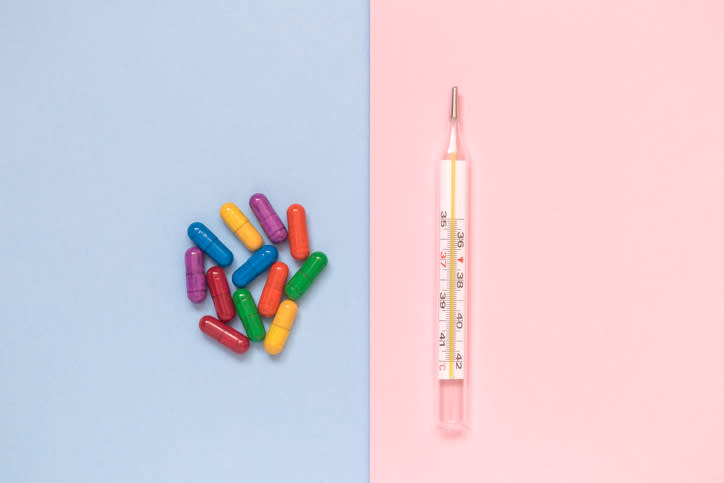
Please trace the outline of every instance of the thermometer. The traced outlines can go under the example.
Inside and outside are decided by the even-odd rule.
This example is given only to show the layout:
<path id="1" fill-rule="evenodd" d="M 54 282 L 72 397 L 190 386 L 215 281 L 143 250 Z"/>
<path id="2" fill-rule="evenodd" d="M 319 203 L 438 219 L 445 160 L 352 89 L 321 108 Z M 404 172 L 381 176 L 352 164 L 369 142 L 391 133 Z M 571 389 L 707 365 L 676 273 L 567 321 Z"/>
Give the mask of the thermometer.
<path id="1" fill-rule="evenodd" d="M 467 303 L 467 289 L 468 281 L 466 268 L 469 262 L 467 257 L 468 239 L 466 232 L 468 225 L 467 162 L 457 157 L 462 154 L 459 144 L 457 94 L 457 87 L 453 87 L 450 121 L 450 138 L 446 155 L 440 163 L 438 225 L 439 235 L 439 258 L 438 263 L 439 281 L 437 348 L 439 395 L 439 424 L 442 429 L 452 431 L 464 430 L 467 426 L 466 421 L 466 372 L 468 361 L 466 351 L 466 335 L 468 322 Z"/>

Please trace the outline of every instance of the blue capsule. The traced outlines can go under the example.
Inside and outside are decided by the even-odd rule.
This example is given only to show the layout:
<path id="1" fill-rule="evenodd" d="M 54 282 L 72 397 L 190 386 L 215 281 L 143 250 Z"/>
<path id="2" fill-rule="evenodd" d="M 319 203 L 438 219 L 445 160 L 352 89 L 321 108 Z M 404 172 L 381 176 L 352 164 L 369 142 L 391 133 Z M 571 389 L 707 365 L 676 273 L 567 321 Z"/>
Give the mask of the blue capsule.
<path id="1" fill-rule="evenodd" d="M 233 260 L 233 255 L 229 249 L 203 224 L 199 222 L 194 222 L 188 228 L 187 232 L 190 239 L 195 244 L 206 254 L 213 259 L 216 264 L 222 267 L 225 267 L 231 264 Z"/>
<path id="2" fill-rule="evenodd" d="M 238 287 L 244 287 L 270 267 L 278 259 L 278 253 L 275 247 L 270 245 L 264 245 L 258 250 L 243 264 L 232 274 L 232 282 Z"/>

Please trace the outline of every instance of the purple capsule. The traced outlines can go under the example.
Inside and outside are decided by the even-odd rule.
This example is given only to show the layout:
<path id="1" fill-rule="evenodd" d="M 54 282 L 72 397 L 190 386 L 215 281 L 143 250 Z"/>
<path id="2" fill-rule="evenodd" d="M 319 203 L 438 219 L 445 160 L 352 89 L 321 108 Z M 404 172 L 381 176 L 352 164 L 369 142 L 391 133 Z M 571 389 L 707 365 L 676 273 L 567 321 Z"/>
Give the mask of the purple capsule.
<path id="1" fill-rule="evenodd" d="M 264 231 L 270 240 L 274 243 L 280 243 L 287 239 L 287 230 L 279 217 L 272 207 L 266 196 L 260 193 L 256 193 L 250 197 L 249 205 L 259 221 Z"/>
<path id="2" fill-rule="evenodd" d="M 187 292 L 188 298 L 194 303 L 201 303 L 206 297 L 207 289 L 204 268 L 204 263 L 203 252 L 197 247 L 190 247 L 185 253 L 186 280 Z"/>

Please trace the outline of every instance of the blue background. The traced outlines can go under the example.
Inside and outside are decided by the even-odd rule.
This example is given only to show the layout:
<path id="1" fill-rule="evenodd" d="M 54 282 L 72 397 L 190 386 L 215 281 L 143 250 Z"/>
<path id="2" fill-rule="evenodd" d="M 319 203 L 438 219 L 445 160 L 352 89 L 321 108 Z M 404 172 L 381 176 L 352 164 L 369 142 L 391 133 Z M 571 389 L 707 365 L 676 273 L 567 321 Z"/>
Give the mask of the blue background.
<path id="1" fill-rule="evenodd" d="M 356 482 L 368 480 L 368 3 L 364 1 L 285 1 L 229 2 L 3 2 L 0 6 L 0 201 L 3 222 L 0 345 L 0 467 L 2 481 L 263 481 Z M 249 254 L 220 221 L 219 205 L 231 200 L 245 210 L 251 193 L 264 191 L 281 214 L 294 201 L 307 208 L 312 247 L 328 253 L 331 265 L 300 304 L 300 312 L 285 352 L 273 359 L 258 345 L 238 357 L 199 332 L 197 319 L 213 310 L 209 299 L 197 308 L 186 299 L 182 256 L 189 244 L 185 229 L 194 219 L 206 223 L 235 253 L 229 275 Z M 282 245 L 283 260 L 290 261 L 287 245 Z M 258 297 L 263 279 L 251 287 Z"/>

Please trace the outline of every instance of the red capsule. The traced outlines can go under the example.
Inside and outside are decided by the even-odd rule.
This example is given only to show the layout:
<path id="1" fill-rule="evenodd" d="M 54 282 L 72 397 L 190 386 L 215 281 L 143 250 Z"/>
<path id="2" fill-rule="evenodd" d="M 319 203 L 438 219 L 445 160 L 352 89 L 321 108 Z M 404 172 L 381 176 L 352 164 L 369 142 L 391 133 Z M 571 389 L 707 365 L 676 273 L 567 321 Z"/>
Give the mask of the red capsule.
<path id="1" fill-rule="evenodd" d="M 203 333 L 211 337 L 216 340 L 224 346 L 236 353 L 245 353 L 249 349 L 250 343 L 249 339 L 244 335 L 227 325 L 210 316 L 203 316 L 199 322 L 199 327 Z"/>
<path id="2" fill-rule="evenodd" d="M 279 306 L 287 279 L 289 271 L 288 266 L 282 262 L 276 262 L 271 265 L 269 274 L 257 305 L 258 312 L 261 316 L 268 317 L 274 316 Z"/>
<path id="3" fill-rule="evenodd" d="M 233 304 L 229 287 L 224 270 L 220 267 L 216 266 L 209 269 L 206 274 L 207 285 L 213 301 L 218 318 L 222 322 L 229 322 L 235 317 L 235 308 Z"/>
<path id="4" fill-rule="evenodd" d="M 287 209 L 288 229 L 288 237 L 291 255 L 295 260 L 305 260 L 308 256 L 310 252 L 305 210 L 301 204 L 293 204 Z"/>

